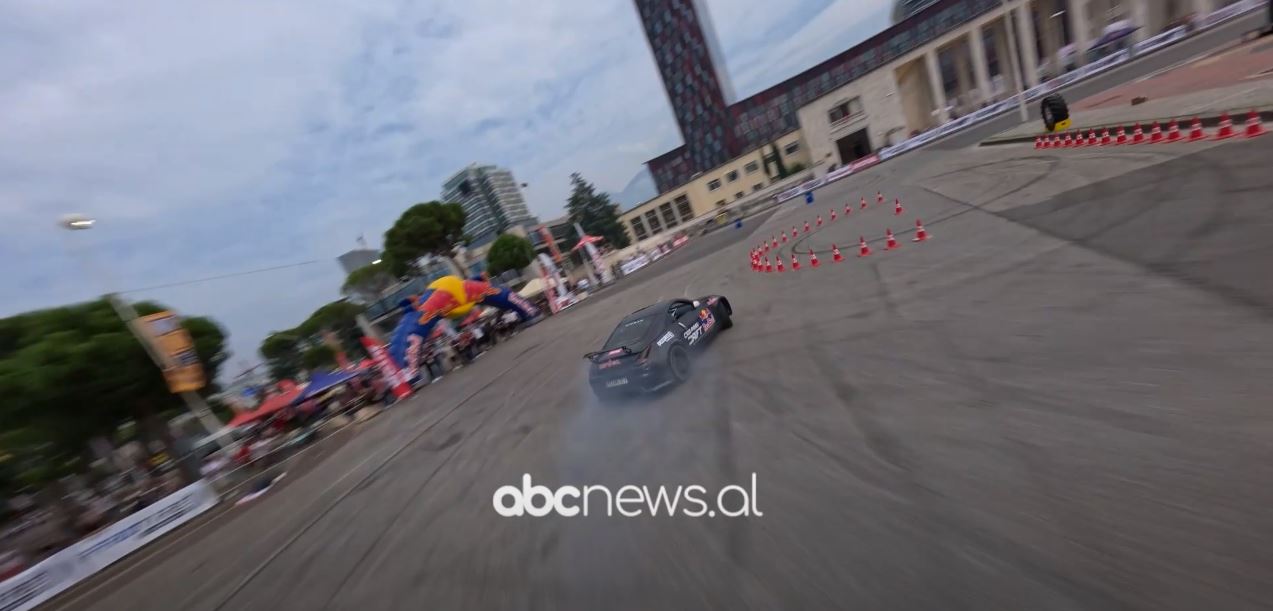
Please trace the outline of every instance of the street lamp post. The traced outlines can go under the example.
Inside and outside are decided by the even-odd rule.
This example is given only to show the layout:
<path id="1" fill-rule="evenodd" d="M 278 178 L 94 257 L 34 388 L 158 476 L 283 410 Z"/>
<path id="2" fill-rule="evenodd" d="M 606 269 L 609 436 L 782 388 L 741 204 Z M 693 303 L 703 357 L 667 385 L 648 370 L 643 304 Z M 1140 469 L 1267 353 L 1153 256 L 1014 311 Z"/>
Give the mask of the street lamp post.
<path id="1" fill-rule="evenodd" d="M 112 290 L 106 294 L 105 298 L 157 367 L 163 372 L 165 365 L 164 360 L 149 340 L 141 326 L 138 314 L 133 306 Z M 192 414 L 196 416 L 209 434 L 214 434 L 222 428 L 222 424 L 212 413 L 206 402 L 198 393 L 188 391 L 179 393 Z M 91 229 L 95 224 L 95 219 L 77 214 L 64 215 L 58 224 L 64 228 L 73 231 Z M 91 257 L 85 256 L 75 249 L 71 248 L 92 275 L 105 279 L 109 276 L 92 261 Z M 220 436 L 216 439 L 223 449 L 228 449 L 232 443 L 224 436 Z"/>

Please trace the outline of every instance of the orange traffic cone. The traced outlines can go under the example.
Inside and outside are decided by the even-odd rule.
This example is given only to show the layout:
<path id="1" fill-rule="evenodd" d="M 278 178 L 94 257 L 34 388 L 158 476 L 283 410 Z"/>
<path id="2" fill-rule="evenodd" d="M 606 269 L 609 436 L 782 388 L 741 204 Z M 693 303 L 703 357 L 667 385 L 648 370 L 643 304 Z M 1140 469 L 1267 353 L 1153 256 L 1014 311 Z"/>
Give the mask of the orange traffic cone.
<path id="1" fill-rule="evenodd" d="M 841 252 L 834 243 L 832 248 L 833 258 L 833 262 L 838 263 L 844 260 Z"/>
<path id="2" fill-rule="evenodd" d="M 895 216 L 900 216 L 904 210 L 899 198 L 895 200 L 895 210 L 894 212 Z"/>
<path id="3" fill-rule="evenodd" d="M 929 236 L 922 224 L 921 220 L 917 218 L 916 223 L 916 232 L 915 236 L 912 241 L 915 242 L 922 242 L 927 240 Z"/>
<path id="4" fill-rule="evenodd" d="M 820 264 L 815 252 L 814 254 L 811 248 L 809 251 L 810 263 L 811 268 L 817 268 Z"/>
<path id="5" fill-rule="evenodd" d="M 860 209 L 866 209 L 868 205 L 865 197 L 861 197 Z"/>
<path id="6" fill-rule="evenodd" d="M 1263 135 L 1268 132 L 1263 128 L 1260 114 L 1255 110 L 1251 110 L 1248 117 L 1245 134 L 1246 138 L 1254 138 Z"/>
<path id="7" fill-rule="evenodd" d="M 833 222 L 835 221 L 837 217 L 836 213 L 834 209 L 833 208 L 830 212 L 830 221 Z"/>
<path id="8" fill-rule="evenodd" d="M 1115 145 L 1125 145 L 1129 142 L 1125 127 L 1119 126 L 1115 143 Z"/>
<path id="9" fill-rule="evenodd" d="M 1108 128 L 1105 128 L 1101 137 L 1100 146 L 1108 146 L 1112 145 L 1113 140 L 1110 132 Z"/>
<path id="10" fill-rule="evenodd" d="M 1198 142 L 1206 139 L 1205 132 L 1200 117 L 1195 116 L 1192 123 L 1190 134 L 1188 137 L 1188 142 Z"/>
<path id="11" fill-rule="evenodd" d="M 890 250 L 897 249 L 899 246 L 893 233 L 890 229 L 886 229 L 886 250 Z"/>
<path id="12" fill-rule="evenodd" d="M 1158 122 L 1154 122 L 1151 132 L 1150 139 L 1150 143 L 1160 143 L 1164 141 L 1164 136 L 1161 130 L 1161 128 Z"/>
<path id="13" fill-rule="evenodd" d="M 810 231 L 810 225 L 808 221 L 805 221 L 804 226 L 804 233 L 809 233 Z"/>
<path id="14" fill-rule="evenodd" d="M 791 231 L 791 239 L 794 240 L 798 237 L 798 233 L 797 228 L 794 224 Z"/>
<path id="15" fill-rule="evenodd" d="M 821 215 L 816 216 L 816 226 L 820 228 L 823 224 L 823 219 Z"/>
<path id="16" fill-rule="evenodd" d="M 1135 127 L 1132 140 L 1132 144 L 1143 144 L 1145 141 L 1145 135 L 1141 125 L 1138 121 L 1135 125 Z"/>
<path id="17" fill-rule="evenodd" d="M 859 257 L 866 257 L 871 255 L 871 251 L 864 237 L 860 236 Z"/>
<path id="18" fill-rule="evenodd" d="M 782 235 L 781 241 L 784 245 L 788 240 L 788 236 L 786 232 L 785 231 Z"/>
<path id="19" fill-rule="evenodd" d="M 846 203 L 844 210 L 844 213 L 846 216 L 850 214 L 852 210 L 851 203 Z"/>
<path id="20" fill-rule="evenodd" d="M 1183 139 L 1178 123 L 1176 119 L 1172 119 L 1169 126 L 1167 141 L 1171 143 L 1178 142 Z"/>
<path id="21" fill-rule="evenodd" d="M 1036 137 L 1034 141 L 1034 148 L 1037 150 L 1046 148 L 1045 142 L 1046 142 L 1044 137 Z"/>
<path id="22" fill-rule="evenodd" d="M 772 263 L 768 257 L 765 257 L 764 272 L 769 273 L 773 273 L 773 268 Z"/>
<path id="23" fill-rule="evenodd" d="M 783 258 L 779 255 L 775 257 L 776 263 L 776 273 L 783 273 L 784 271 Z"/>
<path id="24" fill-rule="evenodd" d="M 877 205 L 882 205 L 885 201 L 883 196 L 882 193 L 877 191 L 877 196 L 876 201 Z"/>
<path id="25" fill-rule="evenodd" d="M 1084 145 L 1090 147 L 1099 145 L 1099 141 L 1097 136 L 1095 130 L 1089 130 L 1088 135 L 1087 141 Z"/>
<path id="26" fill-rule="evenodd" d="M 1237 135 L 1228 112 L 1224 112 L 1221 116 L 1220 128 L 1215 136 L 1214 140 L 1226 140 L 1234 137 Z"/>
<path id="27" fill-rule="evenodd" d="M 800 263 L 798 259 L 796 254 L 793 252 L 791 256 L 791 267 L 792 271 L 796 271 L 800 269 Z"/>

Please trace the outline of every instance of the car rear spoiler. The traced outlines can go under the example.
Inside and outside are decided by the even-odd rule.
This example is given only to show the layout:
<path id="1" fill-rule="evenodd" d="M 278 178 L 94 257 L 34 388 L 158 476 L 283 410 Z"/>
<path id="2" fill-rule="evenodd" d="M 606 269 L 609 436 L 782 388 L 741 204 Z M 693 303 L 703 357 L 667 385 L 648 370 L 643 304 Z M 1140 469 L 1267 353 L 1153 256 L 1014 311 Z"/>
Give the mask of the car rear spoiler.
<path id="1" fill-rule="evenodd" d="M 620 354 L 630 355 L 636 353 L 629 348 L 624 346 L 616 349 L 591 352 L 584 355 L 585 359 L 594 361 L 601 356 L 617 356 Z"/>

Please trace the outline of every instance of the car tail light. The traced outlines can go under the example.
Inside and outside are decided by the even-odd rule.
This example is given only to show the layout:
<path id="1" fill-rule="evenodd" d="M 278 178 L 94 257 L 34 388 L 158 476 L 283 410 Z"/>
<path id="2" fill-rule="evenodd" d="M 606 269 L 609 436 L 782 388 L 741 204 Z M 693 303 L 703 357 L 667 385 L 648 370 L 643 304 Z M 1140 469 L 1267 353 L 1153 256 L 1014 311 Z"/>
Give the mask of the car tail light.
<path id="1" fill-rule="evenodd" d="M 648 359 L 652 350 L 653 344 L 650 344 L 642 351 L 637 360 L 638 364 L 644 364 Z"/>

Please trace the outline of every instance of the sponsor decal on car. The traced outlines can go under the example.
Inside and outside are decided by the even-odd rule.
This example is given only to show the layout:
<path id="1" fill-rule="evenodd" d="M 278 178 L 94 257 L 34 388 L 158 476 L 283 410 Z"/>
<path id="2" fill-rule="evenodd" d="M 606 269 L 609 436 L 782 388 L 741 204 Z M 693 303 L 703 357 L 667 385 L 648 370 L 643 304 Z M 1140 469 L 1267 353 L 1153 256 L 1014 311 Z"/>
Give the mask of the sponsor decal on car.
<path id="1" fill-rule="evenodd" d="M 700 326 L 705 331 L 710 329 L 714 324 L 715 320 L 710 310 L 704 309 L 699 312 Z"/>
<path id="2" fill-rule="evenodd" d="M 704 326 L 701 324 L 696 324 L 694 327 L 686 331 L 683 336 L 691 346 L 695 344 L 702 336 L 705 330 Z"/>
<path id="3" fill-rule="evenodd" d="M 606 382 L 606 387 L 611 388 L 621 386 L 628 384 L 628 378 L 619 378 L 612 380 Z"/>
<path id="4" fill-rule="evenodd" d="M 674 339 L 675 335 L 669 331 L 664 334 L 657 342 L 657 346 L 662 346 L 673 339 Z"/>

